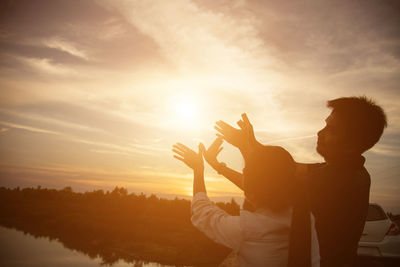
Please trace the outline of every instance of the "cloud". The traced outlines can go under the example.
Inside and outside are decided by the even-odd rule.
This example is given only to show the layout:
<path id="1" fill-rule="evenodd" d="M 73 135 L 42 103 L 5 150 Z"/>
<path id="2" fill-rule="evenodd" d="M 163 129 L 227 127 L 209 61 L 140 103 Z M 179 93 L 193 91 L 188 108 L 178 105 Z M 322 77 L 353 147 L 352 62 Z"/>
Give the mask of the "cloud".
<path id="1" fill-rule="evenodd" d="M 73 44 L 69 43 L 66 41 L 59 38 L 53 38 L 46 41 L 45 41 L 44 45 L 46 45 L 48 47 L 58 49 L 67 53 L 73 56 L 84 59 L 85 60 L 89 60 L 89 58 L 87 54 L 83 51 L 76 48 Z"/>
<path id="2" fill-rule="evenodd" d="M 23 62 L 40 73 L 43 73 L 47 75 L 70 75 L 75 73 L 76 72 L 72 69 L 61 65 L 50 63 L 52 62 L 48 59 L 37 59 L 19 58 L 19 60 Z"/>
<path id="3" fill-rule="evenodd" d="M 1 10 L 2 22 L 0 29 L 0 55 L 9 57 L 7 63 L 2 63 L 3 67 L 12 68 L 19 59 L 29 60 L 33 59 L 44 60 L 50 63 L 77 66 L 88 65 L 94 68 L 99 67 L 104 69 L 115 70 L 161 66 L 165 64 L 165 60 L 161 58 L 157 47 L 152 39 L 144 35 L 132 25 L 128 23 L 118 14 L 97 4 L 96 1 L 85 1 L 73 4 L 66 0 L 42 1 L 40 4 L 20 0 L 12 1 Z"/>
<path id="4" fill-rule="evenodd" d="M 25 125 L 22 125 L 8 122 L 2 121 L 0 121 L 0 124 L 7 126 L 12 128 L 25 130 L 38 133 L 52 134 L 56 135 L 60 135 L 62 134 L 54 131 L 43 129 L 38 128 Z"/>
<path id="5" fill-rule="evenodd" d="M 394 147 L 390 145 L 384 144 L 381 144 L 374 146 L 370 151 L 373 153 L 380 155 L 382 155 L 394 157 L 400 157 L 400 152 L 398 148 L 399 147 Z"/>
<path id="6" fill-rule="evenodd" d="M 67 133 L 59 132 L 31 126 L 12 123 L 4 121 L 0 121 L 0 124 L 11 128 L 24 130 L 35 133 L 48 134 L 55 135 L 70 141 L 91 146 L 91 147 L 102 148 L 102 150 L 96 149 L 89 150 L 97 153 L 101 153 L 116 154 L 123 155 L 131 157 L 138 154 L 148 155 L 152 155 L 156 152 L 164 152 L 169 151 L 169 149 L 161 148 L 156 146 L 130 143 L 122 142 L 121 146 L 111 142 L 110 143 L 102 141 L 94 141 L 75 136 Z"/>
<path id="7" fill-rule="evenodd" d="M 0 120 L 4 122 L 2 129 L 9 129 L 2 137 L 2 162 L 30 166 L 44 163 L 62 164 L 67 168 L 89 168 L 83 177 L 74 177 L 76 185 L 87 179 L 100 186 L 112 183 L 112 172 L 121 173 L 145 168 L 160 180 L 163 174 L 188 175 L 190 171 L 173 161 L 169 151 L 170 145 L 179 140 L 194 147 L 199 139 L 209 143 L 214 139 L 213 123 L 220 118 L 234 125 L 242 112 L 247 112 L 260 141 L 284 146 L 300 162 L 315 162 L 323 160 L 315 151 L 315 133 L 324 126 L 324 120 L 331 110 L 325 107 L 327 100 L 342 96 L 367 94 L 382 105 L 388 114 L 389 125 L 379 144 L 367 154 L 367 167 L 375 178 L 398 159 L 400 122 L 398 86 L 400 82 L 399 47 L 399 5 L 391 1 L 296 1 L 190 1 L 92 1 L 44 0 L 39 3 L 30 1 L 12 1 L 1 11 L 0 38 L 0 105 Z M 181 104 L 175 99 L 197 107 L 200 115 L 185 123 L 172 106 Z M 226 147 L 220 157 L 239 171 L 243 165 L 242 159 L 234 148 Z M 398 186 L 398 181 L 382 179 L 370 188 L 377 194 L 391 193 L 390 188 Z M 225 191 L 234 194 L 234 190 L 211 179 L 215 195 Z M 133 175 L 130 179 L 139 187 L 156 189 L 150 184 L 156 180 L 146 182 Z M 191 187 L 189 180 L 179 183 L 180 191 Z M 94 175 L 99 169 L 106 170 L 108 175 Z M 29 180 L 29 170 L 25 170 L 25 179 Z"/>
<path id="8" fill-rule="evenodd" d="M 2 109 L 0 107 L 0 114 L 2 113 L 11 116 L 20 118 L 24 120 L 35 121 L 43 122 L 47 124 L 60 126 L 64 128 L 68 128 L 75 129 L 83 131 L 92 132 L 102 132 L 102 130 L 87 126 L 87 125 L 70 122 L 50 117 L 51 116 L 45 116 L 42 114 L 36 114 L 33 112 L 24 112 L 12 110 Z"/>
<path id="9" fill-rule="evenodd" d="M 56 44 L 53 40 L 51 43 L 43 45 L 37 44 L 12 43 L 4 41 L 0 43 L 1 54 L 6 55 L 12 55 L 16 58 L 38 59 L 46 59 L 50 60 L 55 63 L 73 64 L 77 64 L 82 63 L 82 59 L 86 59 L 84 55 L 75 50 L 71 47 L 67 48 L 67 44 L 63 43 L 64 47 L 61 46 L 61 43 Z"/>
<path id="10" fill-rule="evenodd" d="M 191 73 L 201 71 L 205 73 L 234 73 L 247 72 L 249 65 L 265 66 L 273 60 L 260 45 L 260 41 L 250 19 L 241 21 L 237 21 L 235 17 L 199 8 L 196 4 L 190 1 L 176 1 L 169 3 L 162 1 L 137 1 L 133 2 L 123 1 L 103 1 L 104 5 L 109 6 L 123 15 L 125 19 L 144 33 L 154 39 L 165 57 L 169 59 L 180 72 Z"/>
<path id="11" fill-rule="evenodd" d="M 310 138 L 314 138 L 315 140 L 316 136 L 317 135 L 306 135 L 304 136 L 290 137 L 281 139 L 273 140 L 267 142 L 267 144 L 272 144 L 282 142 L 297 140 L 301 140 Z"/>

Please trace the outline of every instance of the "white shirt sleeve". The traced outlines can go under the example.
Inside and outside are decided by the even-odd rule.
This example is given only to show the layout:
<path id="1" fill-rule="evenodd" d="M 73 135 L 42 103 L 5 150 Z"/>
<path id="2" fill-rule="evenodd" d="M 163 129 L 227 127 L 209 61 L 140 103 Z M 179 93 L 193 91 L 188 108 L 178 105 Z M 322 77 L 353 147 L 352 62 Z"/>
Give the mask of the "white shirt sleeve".
<path id="1" fill-rule="evenodd" d="M 216 242 L 231 248 L 236 252 L 239 250 L 242 239 L 242 233 L 240 225 L 240 216 L 232 216 L 211 202 L 205 192 L 198 192 L 193 198 L 191 206 L 191 214 L 192 212 L 191 220 L 194 226 L 204 233 L 210 238 Z"/>

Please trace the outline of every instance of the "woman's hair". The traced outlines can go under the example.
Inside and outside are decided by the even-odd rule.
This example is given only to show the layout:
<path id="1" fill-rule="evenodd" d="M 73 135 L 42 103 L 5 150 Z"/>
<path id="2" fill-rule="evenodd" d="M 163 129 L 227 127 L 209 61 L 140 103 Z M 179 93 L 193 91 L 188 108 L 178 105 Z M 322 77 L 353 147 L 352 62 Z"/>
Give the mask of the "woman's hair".
<path id="1" fill-rule="evenodd" d="M 277 211 L 284 209 L 291 205 L 294 191 L 294 183 L 295 163 L 291 155 L 286 150 L 281 147 L 275 146 L 263 146 L 263 147 L 254 152 L 246 159 L 245 166 L 243 170 L 244 178 L 244 191 L 246 196 L 256 201 L 258 206 L 265 207 Z"/>

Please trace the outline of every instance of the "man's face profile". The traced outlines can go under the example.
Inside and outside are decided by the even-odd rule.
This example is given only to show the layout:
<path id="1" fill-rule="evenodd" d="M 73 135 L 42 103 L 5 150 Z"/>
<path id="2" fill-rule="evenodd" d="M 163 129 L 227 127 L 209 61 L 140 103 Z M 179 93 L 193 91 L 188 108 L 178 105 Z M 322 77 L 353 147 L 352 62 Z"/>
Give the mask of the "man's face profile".
<path id="1" fill-rule="evenodd" d="M 326 124 L 325 127 L 318 132 L 318 136 L 317 147 L 316 149 L 319 154 L 324 157 L 325 160 L 330 159 L 335 159 L 339 157 L 344 154 L 344 152 L 349 148 L 345 146 L 346 142 L 346 138 L 344 128 L 341 124 L 338 116 L 333 111 L 325 120 Z"/>

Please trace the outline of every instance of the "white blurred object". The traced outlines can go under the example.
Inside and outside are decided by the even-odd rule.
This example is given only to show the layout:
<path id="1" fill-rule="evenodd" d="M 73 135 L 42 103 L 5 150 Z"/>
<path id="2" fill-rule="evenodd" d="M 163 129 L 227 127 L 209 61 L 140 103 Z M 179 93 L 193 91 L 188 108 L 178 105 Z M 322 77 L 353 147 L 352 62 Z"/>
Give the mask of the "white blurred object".
<path id="1" fill-rule="evenodd" d="M 398 226 L 395 222 L 392 222 L 385 212 L 378 204 L 370 203 L 367 217 L 362 236 L 359 242 L 359 246 L 357 252 L 359 256 L 366 256 L 384 258 L 398 258 L 400 261 L 400 230 Z"/>

